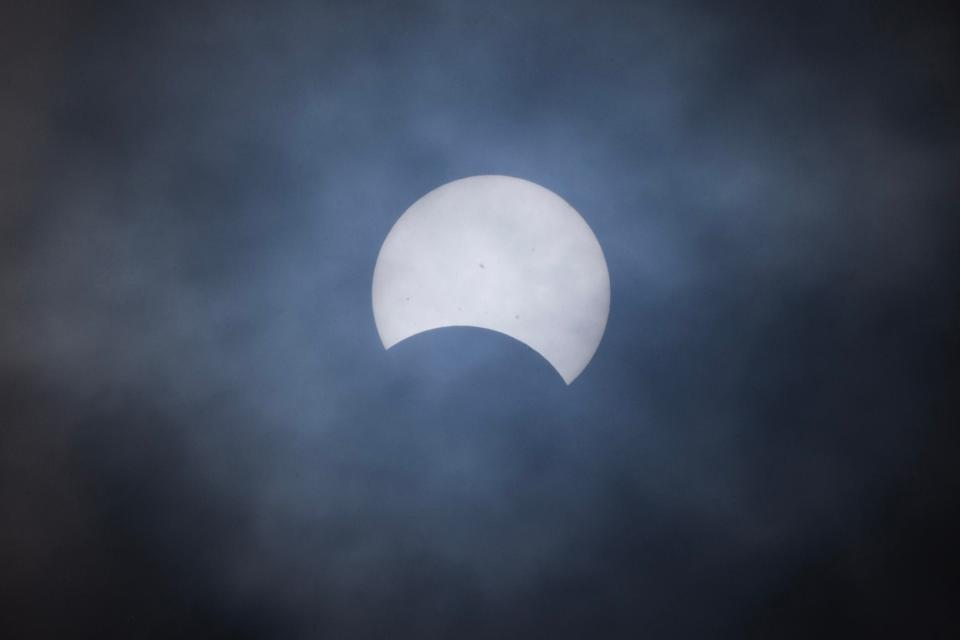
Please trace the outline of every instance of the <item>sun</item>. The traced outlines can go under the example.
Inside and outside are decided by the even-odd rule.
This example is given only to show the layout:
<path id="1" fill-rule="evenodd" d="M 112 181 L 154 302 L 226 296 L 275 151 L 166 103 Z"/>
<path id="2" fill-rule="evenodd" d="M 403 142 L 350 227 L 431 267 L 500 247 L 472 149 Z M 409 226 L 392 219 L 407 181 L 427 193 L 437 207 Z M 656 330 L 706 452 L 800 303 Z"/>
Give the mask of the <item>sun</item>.
<path id="1" fill-rule="evenodd" d="M 372 294 L 374 318 L 385 349 L 420 332 L 451 326 L 471 326 L 497 331 L 521 341 L 546 358 L 568 385 L 584 370 L 598 348 L 606 326 L 611 301 L 608 268 L 598 240 L 582 216 L 560 196 L 532 182 L 508 176 L 485 175 L 460 179 L 435 189 L 418 200 L 399 218 L 383 242 L 374 271 Z"/>

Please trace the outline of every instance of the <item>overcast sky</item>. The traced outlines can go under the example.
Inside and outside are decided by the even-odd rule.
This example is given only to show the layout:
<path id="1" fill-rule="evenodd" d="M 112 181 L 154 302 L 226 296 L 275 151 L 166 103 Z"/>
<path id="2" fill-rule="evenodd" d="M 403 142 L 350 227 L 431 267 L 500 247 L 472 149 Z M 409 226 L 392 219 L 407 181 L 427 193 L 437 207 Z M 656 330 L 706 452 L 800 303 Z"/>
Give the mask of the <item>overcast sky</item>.
<path id="1" fill-rule="evenodd" d="M 0 45 L 0 613 L 2 637 L 531 638 L 957 637 L 955 565 L 943 558 L 960 534 L 958 450 L 958 172 L 960 165 L 960 31 L 945 10 L 898 3 L 475 2 L 47 2 L 2 11 Z M 373 323 L 370 290 L 377 251 L 396 218 L 424 193 L 451 180 L 477 174 L 509 174 L 546 186 L 577 208 L 595 232 L 609 264 L 612 300 L 608 328 L 592 363 L 569 388 L 540 356 L 519 342 L 476 328 L 427 332 L 384 352 Z"/>

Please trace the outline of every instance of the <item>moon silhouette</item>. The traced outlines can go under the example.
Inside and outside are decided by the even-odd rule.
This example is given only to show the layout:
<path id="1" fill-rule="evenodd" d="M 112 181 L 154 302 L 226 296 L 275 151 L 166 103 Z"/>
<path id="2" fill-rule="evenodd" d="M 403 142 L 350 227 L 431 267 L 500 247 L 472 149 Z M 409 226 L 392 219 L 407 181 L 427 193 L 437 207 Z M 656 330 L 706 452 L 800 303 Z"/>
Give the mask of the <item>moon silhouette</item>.
<path id="1" fill-rule="evenodd" d="M 585 220 L 567 202 L 549 190 L 531 182 L 509 176 L 485 175 L 460 179 L 441 186 L 420 198 L 399 218 L 383 242 L 374 271 L 372 291 L 373 312 L 377 329 L 386 350 L 406 338 L 433 329 L 452 326 L 472 326 L 503 333 L 529 346 L 550 363 L 568 385 L 586 368 L 600 344 L 607 323 L 610 301 L 609 274 L 601 246 Z"/>

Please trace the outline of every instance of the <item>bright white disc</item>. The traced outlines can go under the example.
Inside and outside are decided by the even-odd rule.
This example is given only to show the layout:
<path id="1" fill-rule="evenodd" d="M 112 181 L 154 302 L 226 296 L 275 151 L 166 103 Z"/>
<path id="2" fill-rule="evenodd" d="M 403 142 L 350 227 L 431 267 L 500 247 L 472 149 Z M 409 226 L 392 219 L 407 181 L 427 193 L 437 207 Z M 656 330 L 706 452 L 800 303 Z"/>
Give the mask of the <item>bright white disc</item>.
<path id="1" fill-rule="evenodd" d="M 384 241 L 375 268 L 372 292 L 374 319 L 385 349 L 417 333 L 447 326 L 473 326 L 501 332 L 523 342 L 543 356 L 569 385 L 592 359 L 605 330 L 610 304 L 610 287 L 607 266 L 600 245 L 584 219 L 559 196 L 531 182 L 507 176 L 475 176 L 448 183 L 423 196 L 400 217 Z"/>

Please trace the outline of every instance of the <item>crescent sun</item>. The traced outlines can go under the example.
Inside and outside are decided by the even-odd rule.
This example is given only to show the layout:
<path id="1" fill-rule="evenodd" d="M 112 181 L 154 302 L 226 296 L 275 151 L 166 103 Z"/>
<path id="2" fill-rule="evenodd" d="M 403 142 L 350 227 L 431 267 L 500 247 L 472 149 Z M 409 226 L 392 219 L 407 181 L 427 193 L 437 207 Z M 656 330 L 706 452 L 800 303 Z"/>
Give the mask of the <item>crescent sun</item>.
<path id="1" fill-rule="evenodd" d="M 568 385 L 581 374 L 596 352 L 606 327 L 610 303 L 610 280 L 606 262 L 598 240 L 582 216 L 562 198 L 545 188 L 525 180 L 508 176 L 486 175 L 460 179 L 441 186 L 420 198 L 398 219 L 382 244 L 374 271 L 372 291 L 373 312 L 378 333 L 386 349 L 411 336 L 433 329 L 454 326 L 472 326 L 503 333 L 529 346 L 547 360 Z"/>

